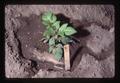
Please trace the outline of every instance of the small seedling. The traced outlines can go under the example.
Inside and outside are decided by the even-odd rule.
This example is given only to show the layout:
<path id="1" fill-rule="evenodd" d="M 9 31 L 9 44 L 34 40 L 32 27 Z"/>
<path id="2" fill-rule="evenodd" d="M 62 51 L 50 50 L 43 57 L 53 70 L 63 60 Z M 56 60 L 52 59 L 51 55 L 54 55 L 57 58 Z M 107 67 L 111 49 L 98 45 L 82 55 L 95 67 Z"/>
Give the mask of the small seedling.
<path id="1" fill-rule="evenodd" d="M 61 21 L 58 21 L 56 16 L 51 12 L 50 11 L 48 12 L 44 12 L 46 13 L 42 14 L 42 23 L 45 25 L 46 29 L 44 33 L 43 34 L 44 38 L 42 39 L 44 43 L 48 43 L 49 47 L 49 53 L 52 53 L 54 55 L 55 59 L 59 61 L 62 57 L 63 53 L 63 46 L 71 42 L 73 42 L 72 38 L 70 36 L 76 33 L 77 32 L 73 27 L 69 26 L 68 27 L 68 23 L 62 24 L 61 25 Z"/>

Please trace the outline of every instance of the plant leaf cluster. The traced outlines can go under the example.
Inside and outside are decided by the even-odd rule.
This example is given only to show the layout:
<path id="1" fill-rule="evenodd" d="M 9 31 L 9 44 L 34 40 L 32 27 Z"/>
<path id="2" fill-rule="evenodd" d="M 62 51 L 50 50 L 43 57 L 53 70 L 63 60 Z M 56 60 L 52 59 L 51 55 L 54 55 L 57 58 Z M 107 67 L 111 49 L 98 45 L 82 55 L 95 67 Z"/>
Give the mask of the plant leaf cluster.
<path id="1" fill-rule="evenodd" d="M 43 35 L 45 38 L 43 40 L 44 43 L 48 43 L 49 45 L 49 53 L 52 53 L 57 60 L 60 60 L 62 58 L 63 52 L 63 47 L 65 44 L 69 44 L 67 43 L 74 41 L 69 37 L 72 35 L 76 33 L 77 32 L 73 27 L 69 26 L 68 27 L 68 23 L 62 24 L 61 23 L 61 22 L 57 20 L 57 18 L 53 13 L 49 11 L 50 12 L 44 12 L 46 13 L 42 14 L 42 23 L 45 25 L 46 29 L 43 34 Z"/>

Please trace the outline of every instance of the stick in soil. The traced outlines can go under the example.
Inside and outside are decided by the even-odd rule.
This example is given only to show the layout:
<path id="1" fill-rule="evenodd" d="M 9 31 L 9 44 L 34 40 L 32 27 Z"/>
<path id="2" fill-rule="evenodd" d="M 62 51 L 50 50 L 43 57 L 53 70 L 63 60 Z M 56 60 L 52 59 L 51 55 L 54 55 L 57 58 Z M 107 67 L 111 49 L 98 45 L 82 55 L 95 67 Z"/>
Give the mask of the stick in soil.
<path id="1" fill-rule="evenodd" d="M 64 45 L 64 58 L 65 70 L 70 70 L 70 54 L 69 49 L 69 45 L 67 44 L 68 45 Z"/>

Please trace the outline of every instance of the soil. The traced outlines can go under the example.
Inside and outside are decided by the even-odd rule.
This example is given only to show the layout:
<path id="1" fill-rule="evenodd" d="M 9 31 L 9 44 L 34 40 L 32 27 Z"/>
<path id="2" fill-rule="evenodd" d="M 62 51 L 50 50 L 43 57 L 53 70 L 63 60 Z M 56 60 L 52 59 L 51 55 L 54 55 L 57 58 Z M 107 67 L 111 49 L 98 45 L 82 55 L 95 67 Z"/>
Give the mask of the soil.
<path id="1" fill-rule="evenodd" d="M 6 77 L 11 78 L 17 77 L 20 78 L 47 78 L 51 77 L 55 78 L 60 77 L 79 77 L 86 78 L 91 77 L 89 78 L 94 78 L 113 77 L 114 75 L 114 31 L 112 31 L 114 27 L 114 10 L 113 6 L 109 5 L 105 6 L 104 5 L 98 6 L 94 6 L 86 5 L 80 6 L 78 5 L 74 6 L 70 5 L 66 6 L 55 6 L 51 5 L 43 6 L 44 5 L 39 6 L 33 5 L 29 6 L 13 5 L 8 5 L 5 10 L 6 12 L 6 17 L 5 15 L 6 23 L 6 36 L 6 48 L 6 62 L 5 60 L 6 66 Z M 48 9 L 50 9 L 49 8 L 56 13 L 57 19 L 63 22 L 61 23 L 69 23 L 69 25 L 73 26 L 77 31 L 77 33 L 71 37 L 77 42 L 75 43 L 70 44 L 70 53 L 71 65 L 71 69 L 70 71 L 66 71 L 63 69 L 59 69 L 55 68 L 53 63 L 48 62 L 44 61 L 41 61 L 31 53 L 31 49 L 35 48 L 40 51 L 41 54 L 45 53 L 43 52 L 48 52 L 48 45 L 42 42 L 41 40 L 43 37 L 42 33 L 44 32 L 45 28 L 43 24 L 41 22 L 41 15 L 44 11 L 42 10 Z M 12 69 L 12 65 L 18 65 L 18 67 L 18 69 Z M 87 11 L 91 14 L 93 14 L 89 17 L 90 16 L 81 12 L 85 12 Z M 98 16 L 92 12 L 92 8 L 98 15 Z M 76 13 L 75 14 L 71 11 L 76 11 Z M 13 70 L 12 72 L 7 69 Z M 61 61 L 62 63 L 63 61 L 63 57 Z M 17 71 L 21 71 L 18 74 Z M 111 14 L 106 14 L 109 12 Z M 101 17 L 99 21 L 99 16 Z M 15 47 L 16 49 L 18 51 L 15 51 Z M 21 66 L 18 64 L 22 64 L 22 66 Z M 12 62 L 12 60 L 14 61 L 16 62 Z M 81 16 L 78 15 L 81 14 Z M 27 7 L 28 9 L 25 8 Z M 80 10 L 77 9 L 79 8 Z M 71 12 L 69 13 L 66 12 Z M 7 43 L 9 42 L 10 44 Z"/>

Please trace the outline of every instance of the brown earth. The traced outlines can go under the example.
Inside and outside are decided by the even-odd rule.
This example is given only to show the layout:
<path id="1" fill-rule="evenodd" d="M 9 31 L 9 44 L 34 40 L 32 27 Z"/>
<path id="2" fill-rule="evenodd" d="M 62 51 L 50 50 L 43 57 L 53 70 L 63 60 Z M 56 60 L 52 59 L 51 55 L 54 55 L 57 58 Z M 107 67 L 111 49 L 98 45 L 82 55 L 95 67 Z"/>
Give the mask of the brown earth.
<path id="1" fill-rule="evenodd" d="M 62 5 L 64 6 L 58 5 L 45 5 L 47 6 L 41 5 L 40 6 L 34 5 L 7 5 L 5 9 L 5 21 L 6 37 L 5 48 L 6 52 L 5 59 L 5 67 L 6 77 L 11 78 L 17 77 L 18 78 L 50 78 L 67 77 L 96 78 L 113 77 L 114 75 L 114 7 L 111 5 L 92 5 L 94 6 L 88 5 Z M 48 45 L 40 41 L 43 38 L 42 34 L 46 28 L 42 25 L 41 20 L 41 13 L 42 13 L 47 10 L 53 11 L 53 12 L 57 15 L 58 19 L 62 21 L 64 23 L 68 23 L 76 29 L 78 33 L 72 36 L 78 42 L 74 44 L 71 44 L 70 48 L 71 56 L 71 71 L 60 70 L 56 70 L 53 66 L 54 66 L 54 64 L 47 62 L 40 61 L 40 60 L 33 56 L 30 49 L 35 48 L 37 48 L 41 53 L 42 54 L 43 52 L 47 52 L 48 48 Z"/>

